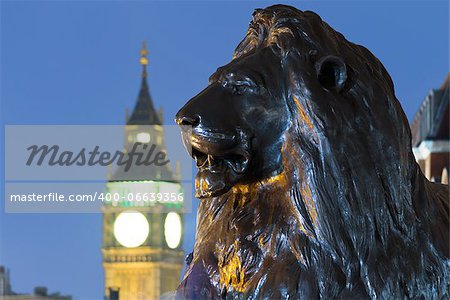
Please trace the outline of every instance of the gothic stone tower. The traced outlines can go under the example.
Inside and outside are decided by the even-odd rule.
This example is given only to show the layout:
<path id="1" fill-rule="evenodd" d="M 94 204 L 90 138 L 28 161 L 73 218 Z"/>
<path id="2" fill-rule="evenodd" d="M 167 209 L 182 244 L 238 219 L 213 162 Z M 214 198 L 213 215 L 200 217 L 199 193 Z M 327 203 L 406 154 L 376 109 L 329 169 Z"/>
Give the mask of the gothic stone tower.
<path id="1" fill-rule="evenodd" d="M 106 191 L 112 200 L 103 205 L 103 243 L 102 248 L 105 290 L 106 299 L 144 300 L 158 298 L 165 293 L 176 289 L 179 282 L 180 275 L 183 265 L 182 239 L 183 231 L 183 202 L 175 200 L 182 194 L 182 186 L 168 165 L 157 167 L 152 165 L 143 167 L 133 167 L 126 171 L 122 166 L 116 169 L 107 184 Z M 145 44 L 141 51 L 142 79 L 139 95 L 133 111 L 127 118 L 125 130 L 124 151 L 129 153 L 135 147 L 135 143 L 152 145 L 156 146 L 157 150 L 166 153 L 162 123 L 162 114 L 155 111 L 147 83 L 147 50 Z"/>

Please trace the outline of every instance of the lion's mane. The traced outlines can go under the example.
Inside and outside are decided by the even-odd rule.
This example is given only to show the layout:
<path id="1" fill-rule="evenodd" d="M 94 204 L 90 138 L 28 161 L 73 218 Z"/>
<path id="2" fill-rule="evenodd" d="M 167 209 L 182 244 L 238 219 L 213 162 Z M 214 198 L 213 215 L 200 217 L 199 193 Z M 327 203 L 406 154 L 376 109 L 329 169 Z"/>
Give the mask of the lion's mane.
<path id="1" fill-rule="evenodd" d="M 394 299 L 409 298 L 440 299 L 449 297 L 448 188 L 427 181 L 416 164 L 411 149 L 411 135 L 408 122 L 395 95 L 392 80 L 380 62 L 365 48 L 350 42 L 311 12 L 303 12 L 291 7 L 278 5 L 255 11 L 246 36 L 236 49 L 234 59 L 247 55 L 262 47 L 274 46 L 280 50 L 280 61 L 284 70 L 284 78 L 273 78 L 286 82 L 286 96 L 292 116 L 292 125 L 286 133 L 283 149 L 283 172 L 274 177 L 236 186 L 224 195 L 202 201 L 199 208 L 196 242 L 192 262 L 184 280 L 179 289 L 179 294 L 187 298 L 201 295 L 216 298 L 304 298 L 347 299 L 351 298 Z M 304 78 L 298 68 L 299 62 L 330 54 L 344 58 L 350 77 L 338 100 L 314 92 L 320 88 L 316 83 Z"/>

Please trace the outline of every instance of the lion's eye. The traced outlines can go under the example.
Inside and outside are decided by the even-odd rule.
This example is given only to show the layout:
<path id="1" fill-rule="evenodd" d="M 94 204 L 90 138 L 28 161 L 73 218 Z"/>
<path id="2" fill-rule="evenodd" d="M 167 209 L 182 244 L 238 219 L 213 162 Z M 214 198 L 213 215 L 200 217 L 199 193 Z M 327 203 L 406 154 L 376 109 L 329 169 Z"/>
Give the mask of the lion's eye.
<path id="1" fill-rule="evenodd" d="M 329 55 L 323 58 L 317 63 L 316 67 L 317 71 L 318 79 L 320 83 L 325 89 L 338 92 L 342 90 L 344 86 L 347 79 L 347 70 L 346 65 L 342 59 L 338 57 Z"/>
<path id="2" fill-rule="evenodd" d="M 248 91 L 249 91 L 250 86 L 241 84 L 235 84 L 237 85 L 232 85 L 232 93 L 236 95 L 240 95 Z"/>
<path id="3" fill-rule="evenodd" d="M 258 87 L 254 81 L 247 76 L 239 74 L 232 73 L 228 73 L 222 80 L 219 81 L 224 88 L 226 88 L 230 89 L 233 94 L 236 95 L 241 95 L 247 93 L 255 93 L 259 91 Z"/>

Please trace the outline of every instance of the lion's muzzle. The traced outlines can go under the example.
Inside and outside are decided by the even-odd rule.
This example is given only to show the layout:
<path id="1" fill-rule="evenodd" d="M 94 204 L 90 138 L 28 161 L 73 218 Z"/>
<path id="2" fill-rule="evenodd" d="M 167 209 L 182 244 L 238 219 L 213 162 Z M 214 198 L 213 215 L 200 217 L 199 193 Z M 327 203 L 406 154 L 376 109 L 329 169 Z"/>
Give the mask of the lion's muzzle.
<path id="1" fill-rule="evenodd" d="M 198 169 L 195 181 L 196 198 L 208 198 L 218 196 L 225 193 L 244 176 L 247 170 L 250 159 L 250 155 L 247 139 L 243 138 L 245 135 L 237 131 L 230 133 L 226 133 L 203 127 L 200 116 L 188 117 L 182 115 L 183 109 L 177 115 L 177 123 L 181 125 L 183 142 L 187 150 L 195 161 Z"/>

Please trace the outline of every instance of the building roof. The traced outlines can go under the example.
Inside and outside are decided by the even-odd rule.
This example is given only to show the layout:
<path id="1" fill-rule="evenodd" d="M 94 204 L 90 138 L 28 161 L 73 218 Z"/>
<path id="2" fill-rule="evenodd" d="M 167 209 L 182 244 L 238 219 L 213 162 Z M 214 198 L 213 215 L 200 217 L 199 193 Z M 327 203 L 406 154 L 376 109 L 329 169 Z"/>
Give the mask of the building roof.
<path id="1" fill-rule="evenodd" d="M 417 147 L 422 141 L 429 140 L 449 140 L 449 86 L 450 72 L 439 89 L 432 89 L 422 103 L 418 111 L 415 115 L 411 125 L 412 137 L 412 146 Z"/>

